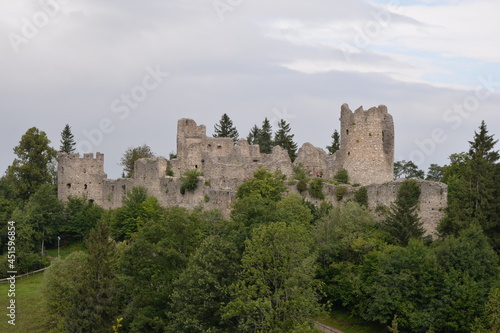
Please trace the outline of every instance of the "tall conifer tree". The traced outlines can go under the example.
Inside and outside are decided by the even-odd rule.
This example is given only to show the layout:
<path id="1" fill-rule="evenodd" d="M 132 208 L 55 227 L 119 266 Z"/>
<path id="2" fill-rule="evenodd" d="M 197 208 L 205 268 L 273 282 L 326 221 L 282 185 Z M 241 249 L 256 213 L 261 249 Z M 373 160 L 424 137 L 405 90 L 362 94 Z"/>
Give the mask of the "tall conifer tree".
<path id="1" fill-rule="evenodd" d="M 239 135 L 237 129 L 233 126 L 233 122 L 232 121 L 226 113 L 224 113 L 221 118 L 219 122 L 219 124 L 214 125 L 214 129 L 215 133 L 214 132 L 213 137 L 228 137 L 233 139 L 233 141 L 237 141 L 239 137 Z"/>

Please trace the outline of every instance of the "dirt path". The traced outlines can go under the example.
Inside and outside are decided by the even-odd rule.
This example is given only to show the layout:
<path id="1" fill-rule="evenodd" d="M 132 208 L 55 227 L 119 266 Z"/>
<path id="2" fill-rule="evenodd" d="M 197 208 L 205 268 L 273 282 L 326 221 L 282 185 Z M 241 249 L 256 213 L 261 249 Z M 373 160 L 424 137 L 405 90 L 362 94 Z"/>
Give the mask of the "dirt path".
<path id="1" fill-rule="evenodd" d="M 345 333 L 339 330 L 328 326 L 318 322 L 317 321 L 313 321 L 314 324 L 316 329 L 320 330 L 321 332 L 332 333 Z"/>

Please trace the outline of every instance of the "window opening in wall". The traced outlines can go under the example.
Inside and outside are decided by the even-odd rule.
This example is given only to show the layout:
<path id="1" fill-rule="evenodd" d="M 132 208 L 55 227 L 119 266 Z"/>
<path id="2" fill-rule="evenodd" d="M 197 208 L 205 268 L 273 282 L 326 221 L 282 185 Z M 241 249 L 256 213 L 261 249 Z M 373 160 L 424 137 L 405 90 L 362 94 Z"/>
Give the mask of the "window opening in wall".
<path id="1" fill-rule="evenodd" d="M 114 186 L 113 187 L 112 185 L 111 190 L 114 191 Z"/>
<path id="2" fill-rule="evenodd" d="M 87 184 L 84 184 L 84 189 L 87 190 L 88 186 Z"/>
<path id="3" fill-rule="evenodd" d="M 90 204 L 91 203 L 94 203 L 94 199 L 89 199 Z"/>
<path id="4" fill-rule="evenodd" d="M 348 156 L 350 156 L 350 152 L 348 152 Z"/>
<path id="5" fill-rule="evenodd" d="M 86 168 L 84 168 L 83 171 L 83 173 L 86 173 Z"/>
<path id="6" fill-rule="evenodd" d="M 195 165 L 196 170 L 198 167 L 198 165 Z"/>
<path id="7" fill-rule="evenodd" d="M 69 183 L 66 185 L 68 189 L 71 189 L 71 183 Z"/>
<path id="8" fill-rule="evenodd" d="M 383 132 L 382 130 L 382 140 L 384 140 L 385 134 L 384 130 Z"/>
<path id="9" fill-rule="evenodd" d="M 61 173 L 64 174 L 64 167 L 61 167 Z"/>
<path id="10" fill-rule="evenodd" d="M 349 133 L 349 129 L 346 129 L 346 133 L 348 136 Z"/>
<path id="11" fill-rule="evenodd" d="M 126 185 L 122 185 L 122 188 L 125 193 L 126 190 Z"/>

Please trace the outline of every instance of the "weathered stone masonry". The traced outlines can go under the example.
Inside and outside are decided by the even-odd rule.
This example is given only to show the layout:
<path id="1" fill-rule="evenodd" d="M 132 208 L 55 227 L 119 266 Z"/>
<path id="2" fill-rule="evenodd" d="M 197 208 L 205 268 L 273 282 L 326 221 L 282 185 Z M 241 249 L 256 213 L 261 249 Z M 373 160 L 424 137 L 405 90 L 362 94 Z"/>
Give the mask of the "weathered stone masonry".
<path id="1" fill-rule="evenodd" d="M 77 154 L 68 155 L 62 152 L 58 156 L 58 195 L 60 200 L 67 200 L 69 195 L 77 196 L 86 195 L 88 199 L 105 208 L 109 209 L 121 207 L 124 194 L 134 186 L 144 186 L 149 194 L 155 196 L 163 206 L 179 206 L 190 208 L 202 205 L 205 209 L 219 208 L 227 217 L 235 198 L 236 189 L 246 179 L 251 178 L 254 172 L 262 166 L 272 171 L 279 170 L 289 178 L 293 177 L 293 166 L 301 164 L 307 173 L 313 176 L 320 173 L 326 179 L 332 179 L 337 171 L 344 168 L 348 171 L 351 183 L 366 186 L 368 190 L 369 206 L 372 210 L 390 205 L 394 200 L 401 181 L 393 181 L 394 137 L 394 126 L 392 117 L 385 106 L 373 107 L 366 111 L 359 108 L 353 113 L 345 103 L 341 108 L 341 147 L 334 155 L 327 155 L 324 150 L 306 142 L 299 150 L 297 160 L 292 164 L 286 151 L 275 146 L 271 154 L 261 154 L 258 145 L 250 145 L 243 138 L 235 143 L 229 138 L 215 138 L 207 136 L 205 126 L 196 124 L 194 120 L 181 118 L 178 122 L 177 145 L 177 158 L 169 160 L 162 158 L 141 159 L 136 162 L 133 178 L 108 179 L 103 167 L 104 157 L 102 153 L 84 154 L 83 159 Z M 447 188 L 445 184 L 433 182 L 419 181 L 422 193 L 419 213 L 429 233 L 434 231 L 438 221 L 443 215 L 447 200 Z M 185 172 L 192 169 L 199 169 L 204 175 L 200 180 L 198 189 L 193 192 L 180 193 L 180 176 Z M 324 183 L 325 200 L 337 206 L 336 185 Z M 345 201 L 352 197 L 359 187 L 347 185 L 348 191 L 341 201 Z M 289 183 L 290 192 L 296 192 L 295 185 Z M 167 176 L 167 169 L 172 169 L 174 176 Z M 306 194 L 309 201 L 315 201 Z"/>

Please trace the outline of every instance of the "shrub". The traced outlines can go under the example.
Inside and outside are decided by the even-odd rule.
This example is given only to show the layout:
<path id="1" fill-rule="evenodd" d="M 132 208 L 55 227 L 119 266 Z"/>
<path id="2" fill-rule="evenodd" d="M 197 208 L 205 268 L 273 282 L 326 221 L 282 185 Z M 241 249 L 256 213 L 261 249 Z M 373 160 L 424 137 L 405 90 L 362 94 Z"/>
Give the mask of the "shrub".
<path id="1" fill-rule="evenodd" d="M 354 201 L 363 206 L 368 207 L 368 197 L 367 190 L 365 187 L 361 187 L 356 192 L 354 196 Z"/>
<path id="2" fill-rule="evenodd" d="M 343 186 L 340 186 L 336 187 L 336 192 L 335 190 L 336 197 L 338 201 L 342 200 L 343 196 L 346 194 L 348 190 L 347 187 Z"/>
<path id="3" fill-rule="evenodd" d="M 321 178 L 316 178 L 312 180 L 312 181 L 309 188 L 309 192 L 312 197 L 322 200 L 325 198 L 323 192 L 322 193 L 322 188 L 323 182 Z"/>
<path id="4" fill-rule="evenodd" d="M 172 169 L 171 168 L 167 168 L 166 171 L 166 175 L 172 177 L 174 176 L 174 173 Z"/>
<path id="5" fill-rule="evenodd" d="M 306 173 L 304 169 L 302 164 L 298 164 L 300 165 L 295 165 L 293 166 L 293 170 L 295 174 L 295 178 L 299 180 L 306 179 Z"/>
<path id="6" fill-rule="evenodd" d="M 300 179 L 297 184 L 296 186 L 298 191 L 301 193 L 307 190 L 308 186 L 307 185 L 307 180 L 305 179 Z"/>
<path id="7" fill-rule="evenodd" d="M 341 183 L 347 184 L 349 180 L 348 173 L 346 169 L 341 169 L 335 174 L 334 178 Z"/>
<path id="8" fill-rule="evenodd" d="M 210 201 L 210 197 L 209 196 L 205 194 L 204 197 L 204 202 L 206 202 L 206 203 Z"/>
<path id="9" fill-rule="evenodd" d="M 186 171 L 182 176 L 181 179 L 182 182 L 180 190 L 181 194 L 184 194 L 186 190 L 191 192 L 195 190 L 198 186 L 199 177 L 202 175 L 198 170 L 194 169 Z"/>

